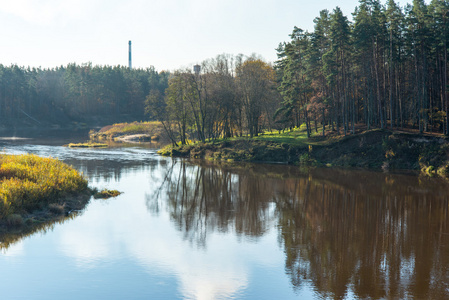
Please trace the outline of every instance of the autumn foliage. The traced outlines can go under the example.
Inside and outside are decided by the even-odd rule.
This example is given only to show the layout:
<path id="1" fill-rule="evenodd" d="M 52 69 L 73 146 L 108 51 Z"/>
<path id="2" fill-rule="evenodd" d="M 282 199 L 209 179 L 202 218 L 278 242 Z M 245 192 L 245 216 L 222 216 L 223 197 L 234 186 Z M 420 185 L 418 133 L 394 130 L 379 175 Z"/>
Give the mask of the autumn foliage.
<path id="1" fill-rule="evenodd" d="M 71 167 L 56 159 L 50 158 L 43 158 L 32 154 L 18 155 L 6 155 L 0 155 L 0 219 L 4 218 L 12 214 L 18 214 L 26 212 L 31 212 L 36 209 L 40 209 L 50 204 L 60 202 L 64 197 L 78 193 L 87 190 L 88 186 L 87 180 L 81 174 Z"/>

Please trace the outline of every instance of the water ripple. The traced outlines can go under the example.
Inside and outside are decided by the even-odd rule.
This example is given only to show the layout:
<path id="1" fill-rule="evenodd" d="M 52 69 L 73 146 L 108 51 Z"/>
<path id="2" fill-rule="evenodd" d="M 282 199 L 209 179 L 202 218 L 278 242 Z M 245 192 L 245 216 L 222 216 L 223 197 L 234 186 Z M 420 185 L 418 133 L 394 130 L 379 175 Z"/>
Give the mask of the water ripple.
<path id="1" fill-rule="evenodd" d="M 140 162 L 152 160 L 157 156 L 156 149 L 138 148 L 113 148 L 107 149 L 77 148 L 77 149 L 60 146 L 33 145 L 29 144 L 21 145 L 6 143 L 2 146 L 2 151 L 7 154 L 19 154 L 32 153 L 41 156 L 58 158 L 62 160 L 70 160 L 74 159 L 79 160 L 98 160 L 122 162 L 131 161 L 140 161 Z"/>

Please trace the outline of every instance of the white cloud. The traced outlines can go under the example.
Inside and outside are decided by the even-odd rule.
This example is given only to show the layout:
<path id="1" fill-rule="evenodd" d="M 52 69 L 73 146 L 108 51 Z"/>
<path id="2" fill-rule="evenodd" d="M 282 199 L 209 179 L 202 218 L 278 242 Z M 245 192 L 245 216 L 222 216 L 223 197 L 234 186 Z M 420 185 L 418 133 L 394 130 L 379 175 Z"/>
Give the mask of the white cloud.
<path id="1" fill-rule="evenodd" d="M 22 240 L 19 241 L 11 245 L 6 249 L 8 250 L 3 251 L 0 255 L 1 256 L 13 258 L 16 258 L 25 254 L 24 247 L 24 241 Z"/>
<path id="2" fill-rule="evenodd" d="M 231 233 L 208 232 L 206 248 L 197 248 L 196 244 L 182 239 L 182 233 L 177 230 L 164 209 L 159 217 L 151 217 L 143 200 L 146 190 L 142 188 L 142 174 L 138 173 L 136 178 L 129 176 L 114 184 L 114 188 L 125 191 L 123 195 L 105 202 L 98 200 L 91 202 L 84 215 L 65 225 L 65 229 L 60 231 L 58 248 L 81 269 L 98 267 L 106 261 L 111 261 L 125 257 L 131 258 L 149 274 L 167 274 L 178 278 L 178 292 L 188 299 L 217 299 L 228 298 L 244 292 L 250 283 L 251 264 L 271 266 L 275 264 L 283 264 L 283 257 L 275 243 L 276 233 L 271 233 L 260 239 L 258 243 L 242 243 Z M 143 182 L 148 182 L 148 187 L 159 185 L 145 178 Z M 126 214 L 117 214 L 121 211 L 126 211 Z"/>
<path id="3" fill-rule="evenodd" d="M 189 241 L 183 241 L 171 222 L 167 218 L 151 218 L 142 202 L 137 205 L 128 201 L 126 205 L 127 215 L 122 219 L 115 213 L 126 208 L 120 208 L 120 199 L 114 199 L 116 203 L 102 204 L 98 202 L 93 203 L 85 215 L 66 225 L 66 229 L 61 231 L 59 248 L 66 256 L 71 258 L 77 267 L 82 269 L 99 267 L 105 261 L 110 261 L 120 257 L 131 257 L 150 274 L 175 274 L 179 282 L 179 292 L 188 298 L 200 299 L 216 299 L 231 296 L 246 288 L 248 284 L 248 269 L 244 246 L 236 241 L 232 235 L 222 236 L 215 234 L 210 235 L 210 247 L 204 250 L 188 245 Z M 142 230 L 150 227 L 154 230 Z"/>

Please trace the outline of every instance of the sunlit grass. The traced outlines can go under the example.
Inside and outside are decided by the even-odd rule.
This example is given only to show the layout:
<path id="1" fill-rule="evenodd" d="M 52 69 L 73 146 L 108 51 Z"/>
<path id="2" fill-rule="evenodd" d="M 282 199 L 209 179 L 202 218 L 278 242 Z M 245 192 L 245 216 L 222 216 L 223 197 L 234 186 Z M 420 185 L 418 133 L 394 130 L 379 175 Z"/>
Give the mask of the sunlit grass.
<path id="1" fill-rule="evenodd" d="M 71 167 L 56 159 L 40 157 L 32 154 L 18 155 L 10 155 L 2 154 L 0 157 L 0 219 L 5 218 L 13 214 L 21 214 L 45 207 L 52 203 L 58 203 L 63 197 L 79 193 L 88 189 L 88 182 L 81 174 Z"/>
<path id="2" fill-rule="evenodd" d="M 117 137 L 128 135 L 141 134 L 145 134 L 151 137 L 151 140 L 158 140 L 164 132 L 164 129 L 162 123 L 158 121 L 154 121 L 150 122 L 141 122 L 123 123 L 119 123 L 103 127 L 99 132 L 91 131 L 89 134 L 91 140 L 100 140 L 98 141 L 107 140 L 113 140 Z"/>
<path id="3" fill-rule="evenodd" d="M 312 145 L 327 144 L 332 139 L 322 137 L 322 127 L 318 127 L 318 131 L 310 130 L 310 138 L 307 137 L 307 133 L 305 123 L 299 127 L 297 127 L 290 129 L 286 129 L 281 131 L 277 130 L 266 130 L 253 137 L 252 140 L 257 141 L 269 142 L 273 143 L 282 144 L 286 144 L 294 146 L 303 146 Z M 218 143 L 225 141 L 230 141 L 247 140 L 251 137 L 249 135 L 245 135 L 241 137 L 238 136 L 230 138 L 220 138 L 212 140 L 208 140 L 207 142 Z"/>
<path id="4" fill-rule="evenodd" d="M 142 133 L 147 132 L 156 125 L 160 125 L 160 122 L 155 121 L 153 122 L 141 122 L 123 123 L 119 123 L 112 125 L 112 127 L 107 131 L 105 132 L 110 133 L 124 133 L 128 134 L 133 133 Z"/>
<path id="5" fill-rule="evenodd" d="M 123 193 L 117 190 L 112 190 L 104 189 L 100 191 L 94 193 L 94 198 L 97 199 L 102 198 L 100 199 L 105 199 L 113 197 L 116 197 Z"/>
<path id="6" fill-rule="evenodd" d="M 286 130 L 280 133 L 276 131 L 269 132 L 269 131 L 264 132 L 255 138 L 255 140 L 274 142 L 280 144 L 285 143 L 291 145 L 300 146 L 308 144 L 309 142 L 305 128 L 295 128 L 291 130 Z"/>
<path id="7" fill-rule="evenodd" d="M 108 144 L 100 143 L 86 142 L 88 143 L 70 143 L 67 145 L 65 146 L 72 148 L 104 148 L 108 147 Z"/>

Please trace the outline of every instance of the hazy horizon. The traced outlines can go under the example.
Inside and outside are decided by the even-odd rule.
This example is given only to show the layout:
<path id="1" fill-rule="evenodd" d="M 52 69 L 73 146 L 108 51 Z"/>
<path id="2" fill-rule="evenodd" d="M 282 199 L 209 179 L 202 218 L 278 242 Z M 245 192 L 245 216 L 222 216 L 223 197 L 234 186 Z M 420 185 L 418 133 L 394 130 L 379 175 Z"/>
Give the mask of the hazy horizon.
<path id="1" fill-rule="evenodd" d="M 63 2 L 54 0 L 18 0 L 12 1 L 0 0 L 0 25 L 4 28 L 3 37 L 0 41 L 1 56 L 0 63 L 7 66 L 16 64 L 22 67 L 53 68 L 73 63 L 80 65 L 87 63 L 103 66 L 128 66 L 128 40 L 132 41 L 133 68 L 146 68 L 154 66 L 157 71 L 172 70 L 190 66 L 223 53 L 250 55 L 255 52 L 269 62 L 276 61 L 276 48 L 280 42 L 289 40 L 289 36 L 294 26 L 313 31 L 313 19 L 324 9 L 333 10 L 337 5 L 321 0 L 310 2 L 286 0 L 263 0 L 254 5 L 252 1 L 214 1 L 196 0 L 192 1 L 170 0 L 161 2 L 157 1 L 132 0 L 124 1 L 88 0 L 72 0 Z M 357 0 L 345 0 L 338 3 L 345 15 L 349 18 L 358 4 Z M 400 1 L 402 7 L 406 2 Z"/>

